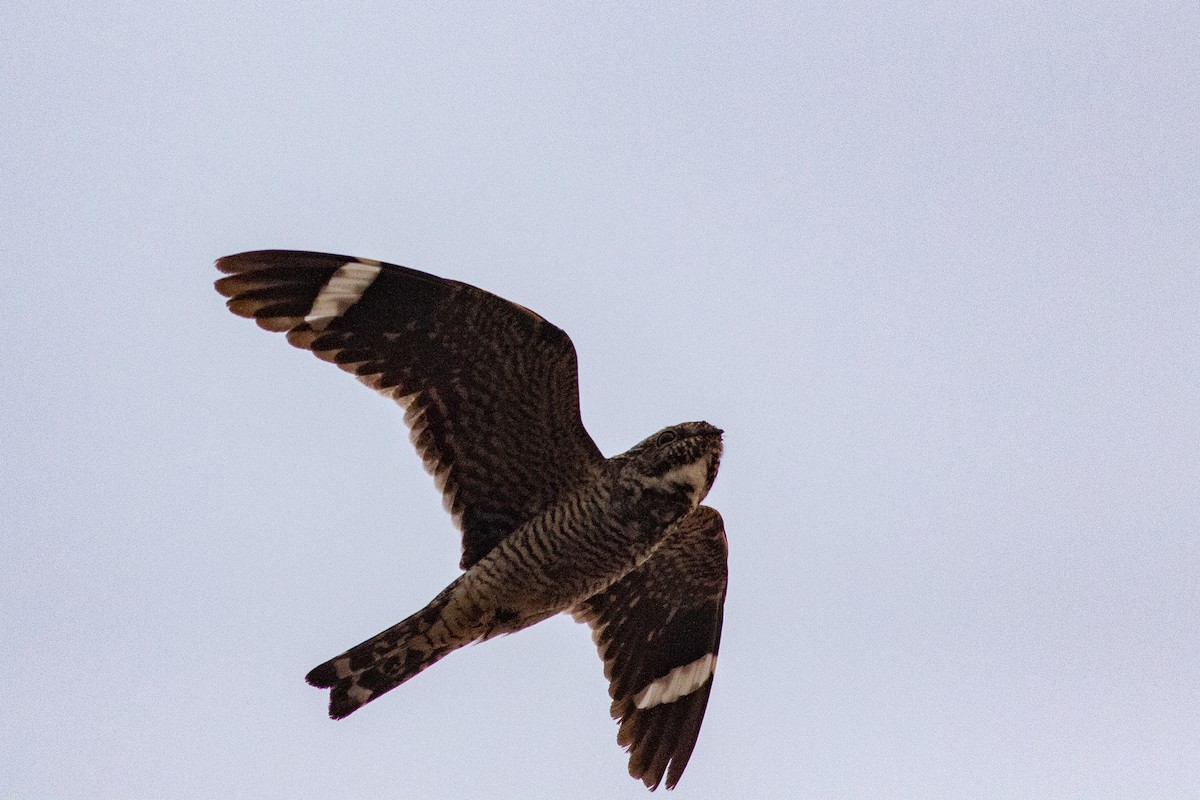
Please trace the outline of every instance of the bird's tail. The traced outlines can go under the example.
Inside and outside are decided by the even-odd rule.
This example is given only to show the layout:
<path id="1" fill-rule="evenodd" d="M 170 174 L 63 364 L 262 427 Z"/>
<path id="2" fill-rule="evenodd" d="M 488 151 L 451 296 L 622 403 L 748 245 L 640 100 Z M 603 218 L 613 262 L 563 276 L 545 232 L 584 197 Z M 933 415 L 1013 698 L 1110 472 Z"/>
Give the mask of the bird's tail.
<path id="1" fill-rule="evenodd" d="M 451 625 L 446 613 L 456 584 L 452 584 L 423 609 L 405 620 L 313 669 L 306 677 L 306 681 L 315 687 L 331 689 L 329 711 L 330 717 L 340 719 L 411 678 L 452 651 L 479 638 L 478 632 L 455 630 L 461 626 Z"/>

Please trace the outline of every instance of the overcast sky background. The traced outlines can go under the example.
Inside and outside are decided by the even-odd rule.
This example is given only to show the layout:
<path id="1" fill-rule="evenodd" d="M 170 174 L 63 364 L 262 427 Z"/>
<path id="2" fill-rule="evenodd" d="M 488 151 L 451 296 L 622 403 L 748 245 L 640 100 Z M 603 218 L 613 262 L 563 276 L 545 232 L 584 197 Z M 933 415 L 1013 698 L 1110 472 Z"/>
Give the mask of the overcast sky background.
<path id="1" fill-rule="evenodd" d="M 0 716 L 0 794 L 7 798 L 641 798 L 617 745 L 602 670 L 586 630 L 565 618 L 457 653 L 347 721 L 325 718 L 326 694 L 303 684 L 308 669 L 420 608 L 456 574 L 459 539 L 409 444 L 397 409 L 344 374 L 229 313 L 211 285 L 219 255 L 274 246 L 377 257 L 475 284 L 528 306 L 570 332 L 579 352 L 584 423 L 610 456 L 669 423 L 702 418 L 726 429 L 726 458 L 709 502 L 724 514 L 732 551 L 720 670 L 680 798 L 1185 798 L 1200 794 L 1200 15 L 1195 2 L 642 4 L 106 3 L 9 0 L 0 7 L 0 335 L 5 353 L 0 407 Z"/>

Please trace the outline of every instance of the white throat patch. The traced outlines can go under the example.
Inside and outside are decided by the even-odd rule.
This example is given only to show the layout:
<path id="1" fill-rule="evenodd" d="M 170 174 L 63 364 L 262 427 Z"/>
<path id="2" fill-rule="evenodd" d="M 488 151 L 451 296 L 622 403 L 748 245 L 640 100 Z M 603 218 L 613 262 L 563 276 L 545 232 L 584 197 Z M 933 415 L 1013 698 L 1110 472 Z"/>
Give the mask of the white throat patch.
<path id="1" fill-rule="evenodd" d="M 707 483 L 708 475 L 708 458 L 702 458 L 688 464 L 672 469 L 663 474 L 661 478 L 662 482 L 683 484 L 691 486 L 690 494 L 693 505 L 698 504 L 703 498 Z"/>

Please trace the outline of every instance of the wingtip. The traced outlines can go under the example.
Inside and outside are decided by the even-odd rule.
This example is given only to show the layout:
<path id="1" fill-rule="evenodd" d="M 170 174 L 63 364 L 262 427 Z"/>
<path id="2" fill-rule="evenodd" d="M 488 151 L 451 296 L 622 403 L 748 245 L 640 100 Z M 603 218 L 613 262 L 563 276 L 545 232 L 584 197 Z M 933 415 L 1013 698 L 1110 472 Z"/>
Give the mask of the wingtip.
<path id="1" fill-rule="evenodd" d="M 347 257 L 297 251 L 274 249 L 267 249 L 240 252 L 218 258 L 215 262 L 216 269 L 225 274 L 235 274 L 246 271 L 253 266 L 270 266 L 273 262 L 277 262 L 281 259 L 294 259 L 300 257 L 317 257 L 334 260 L 348 260 Z"/>
<path id="2" fill-rule="evenodd" d="M 256 254 L 254 250 L 241 253 L 233 254 L 218 258 L 215 262 L 216 269 L 225 275 L 235 274 L 242 271 L 244 262 Z"/>

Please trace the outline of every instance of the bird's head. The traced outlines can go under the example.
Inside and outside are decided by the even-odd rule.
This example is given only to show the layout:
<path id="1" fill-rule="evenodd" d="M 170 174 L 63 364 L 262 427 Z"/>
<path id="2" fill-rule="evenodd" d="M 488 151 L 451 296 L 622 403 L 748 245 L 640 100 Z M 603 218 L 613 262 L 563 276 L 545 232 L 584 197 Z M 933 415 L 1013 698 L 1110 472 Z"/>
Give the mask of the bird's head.
<path id="1" fill-rule="evenodd" d="M 683 423 L 665 428 L 644 440 L 619 457 L 630 464 L 638 482 L 645 488 L 666 494 L 683 494 L 694 507 L 705 497 L 715 480 L 722 451 L 722 430 L 704 421 Z"/>

